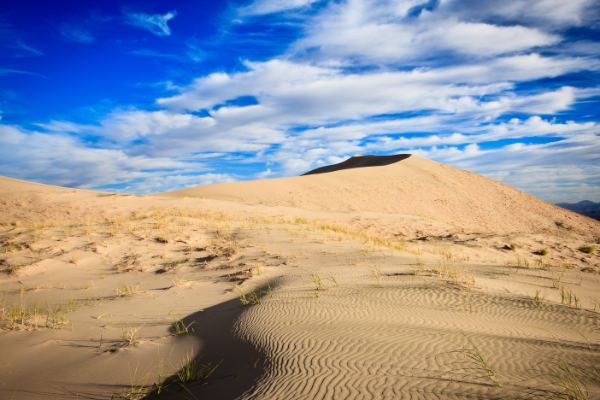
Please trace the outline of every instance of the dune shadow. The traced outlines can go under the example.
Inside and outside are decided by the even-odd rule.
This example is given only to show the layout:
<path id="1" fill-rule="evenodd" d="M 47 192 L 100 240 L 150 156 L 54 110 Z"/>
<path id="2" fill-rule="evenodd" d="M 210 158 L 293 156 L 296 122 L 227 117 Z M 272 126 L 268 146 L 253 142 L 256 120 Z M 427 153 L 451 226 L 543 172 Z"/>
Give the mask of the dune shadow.
<path id="1" fill-rule="evenodd" d="M 262 374 L 264 369 L 263 356 L 257 348 L 239 338 L 235 333 L 235 324 L 246 308 L 240 304 L 239 299 L 233 299 L 192 314 L 173 324 L 169 330 L 173 333 L 180 331 L 185 327 L 189 332 L 181 335 L 181 339 L 190 335 L 196 338 L 195 342 L 200 343 L 199 347 L 193 349 L 194 354 L 192 359 L 196 367 L 196 371 L 203 371 L 204 376 L 217 366 L 206 380 L 200 379 L 185 385 L 185 390 L 178 382 L 178 373 L 182 371 L 181 365 L 183 360 L 171 360 L 173 365 L 181 369 L 164 380 L 170 385 L 159 394 L 156 388 L 146 398 L 182 399 L 182 397 L 191 399 L 195 398 L 235 399 L 253 387 Z"/>
<path id="2" fill-rule="evenodd" d="M 354 156 L 347 160 L 337 164 L 321 167 L 310 171 L 301 175 L 302 176 L 317 174 L 326 173 L 348 169 L 383 166 L 386 166 L 406 159 L 410 157 L 410 154 L 396 154 L 398 155 L 382 156 L 375 155 L 359 156 Z"/>

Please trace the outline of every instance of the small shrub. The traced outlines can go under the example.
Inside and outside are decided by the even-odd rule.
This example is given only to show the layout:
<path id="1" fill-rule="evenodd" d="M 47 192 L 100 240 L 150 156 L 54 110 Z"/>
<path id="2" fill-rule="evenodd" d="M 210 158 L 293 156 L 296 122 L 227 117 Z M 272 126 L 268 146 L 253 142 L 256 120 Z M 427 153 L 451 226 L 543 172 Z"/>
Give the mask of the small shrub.
<path id="1" fill-rule="evenodd" d="M 510 248 L 513 250 L 516 250 L 517 246 L 514 244 L 510 244 Z"/>
<path id="2" fill-rule="evenodd" d="M 585 253 L 590 254 L 594 252 L 595 248 L 591 246 L 583 246 L 579 248 L 579 250 Z"/>
<path id="3" fill-rule="evenodd" d="M 545 249 L 541 249 L 539 253 L 541 254 L 539 255 L 546 256 L 548 253 L 549 252 Z"/>

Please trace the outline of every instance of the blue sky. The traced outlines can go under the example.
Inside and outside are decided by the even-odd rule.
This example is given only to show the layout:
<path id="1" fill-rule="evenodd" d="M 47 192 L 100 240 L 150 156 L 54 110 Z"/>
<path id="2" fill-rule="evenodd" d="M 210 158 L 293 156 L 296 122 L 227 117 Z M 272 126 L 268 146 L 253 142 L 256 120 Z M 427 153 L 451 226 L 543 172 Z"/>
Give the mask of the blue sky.
<path id="1" fill-rule="evenodd" d="M 494 178 L 551 202 L 591 200 L 600 202 L 600 6 L 590 0 L 486 0 L 325 1 L 297 0 L 132 2 L 128 1 L 49 2 L 24 0 L 0 7 L 0 175 L 69 187 L 140 193 L 150 193 L 212 183 L 291 176 L 359 154 L 412 153 Z"/>

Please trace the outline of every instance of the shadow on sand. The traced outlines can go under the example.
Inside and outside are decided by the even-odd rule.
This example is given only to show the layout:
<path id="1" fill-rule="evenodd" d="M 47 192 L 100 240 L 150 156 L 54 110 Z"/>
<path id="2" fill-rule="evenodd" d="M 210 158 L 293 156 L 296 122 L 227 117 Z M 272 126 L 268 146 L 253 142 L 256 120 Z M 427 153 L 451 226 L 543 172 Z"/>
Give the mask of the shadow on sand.
<path id="1" fill-rule="evenodd" d="M 233 299 L 188 316 L 183 319 L 183 324 L 189 326 L 190 332 L 184 335 L 189 340 L 188 334 L 193 336 L 199 344 L 194 346 L 194 354 L 193 359 L 198 370 L 207 365 L 207 372 L 219 365 L 205 382 L 197 381 L 185 385 L 185 390 L 177 381 L 177 374 L 172 375 L 164 380 L 170 385 L 159 394 L 156 388 L 146 398 L 173 399 L 177 398 L 200 399 L 206 398 L 219 399 L 235 399 L 253 387 L 262 374 L 264 367 L 264 357 L 255 347 L 237 337 L 234 331 L 236 322 L 245 309 L 238 299 Z M 174 362 L 175 367 L 181 365 Z"/>

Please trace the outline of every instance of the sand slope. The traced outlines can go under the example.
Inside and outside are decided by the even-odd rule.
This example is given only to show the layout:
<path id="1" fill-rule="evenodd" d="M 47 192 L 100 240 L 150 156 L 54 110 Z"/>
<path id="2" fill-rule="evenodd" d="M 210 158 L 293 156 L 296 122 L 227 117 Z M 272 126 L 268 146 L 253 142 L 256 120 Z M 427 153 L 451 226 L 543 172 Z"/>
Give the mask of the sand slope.
<path id="1" fill-rule="evenodd" d="M 158 194 L 171 197 L 191 196 L 215 199 L 323 210 L 357 210 L 427 217 L 471 231 L 486 232 L 557 232 L 557 223 L 585 234 L 600 235 L 600 222 L 563 209 L 501 183 L 470 172 L 458 169 L 417 156 L 413 156 L 388 165 L 346 169 L 331 172 L 288 178 L 210 185 Z M 356 158 L 358 163 L 363 157 L 354 157 L 344 163 L 353 164 Z M 382 158 L 383 165 L 388 159 Z"/>

